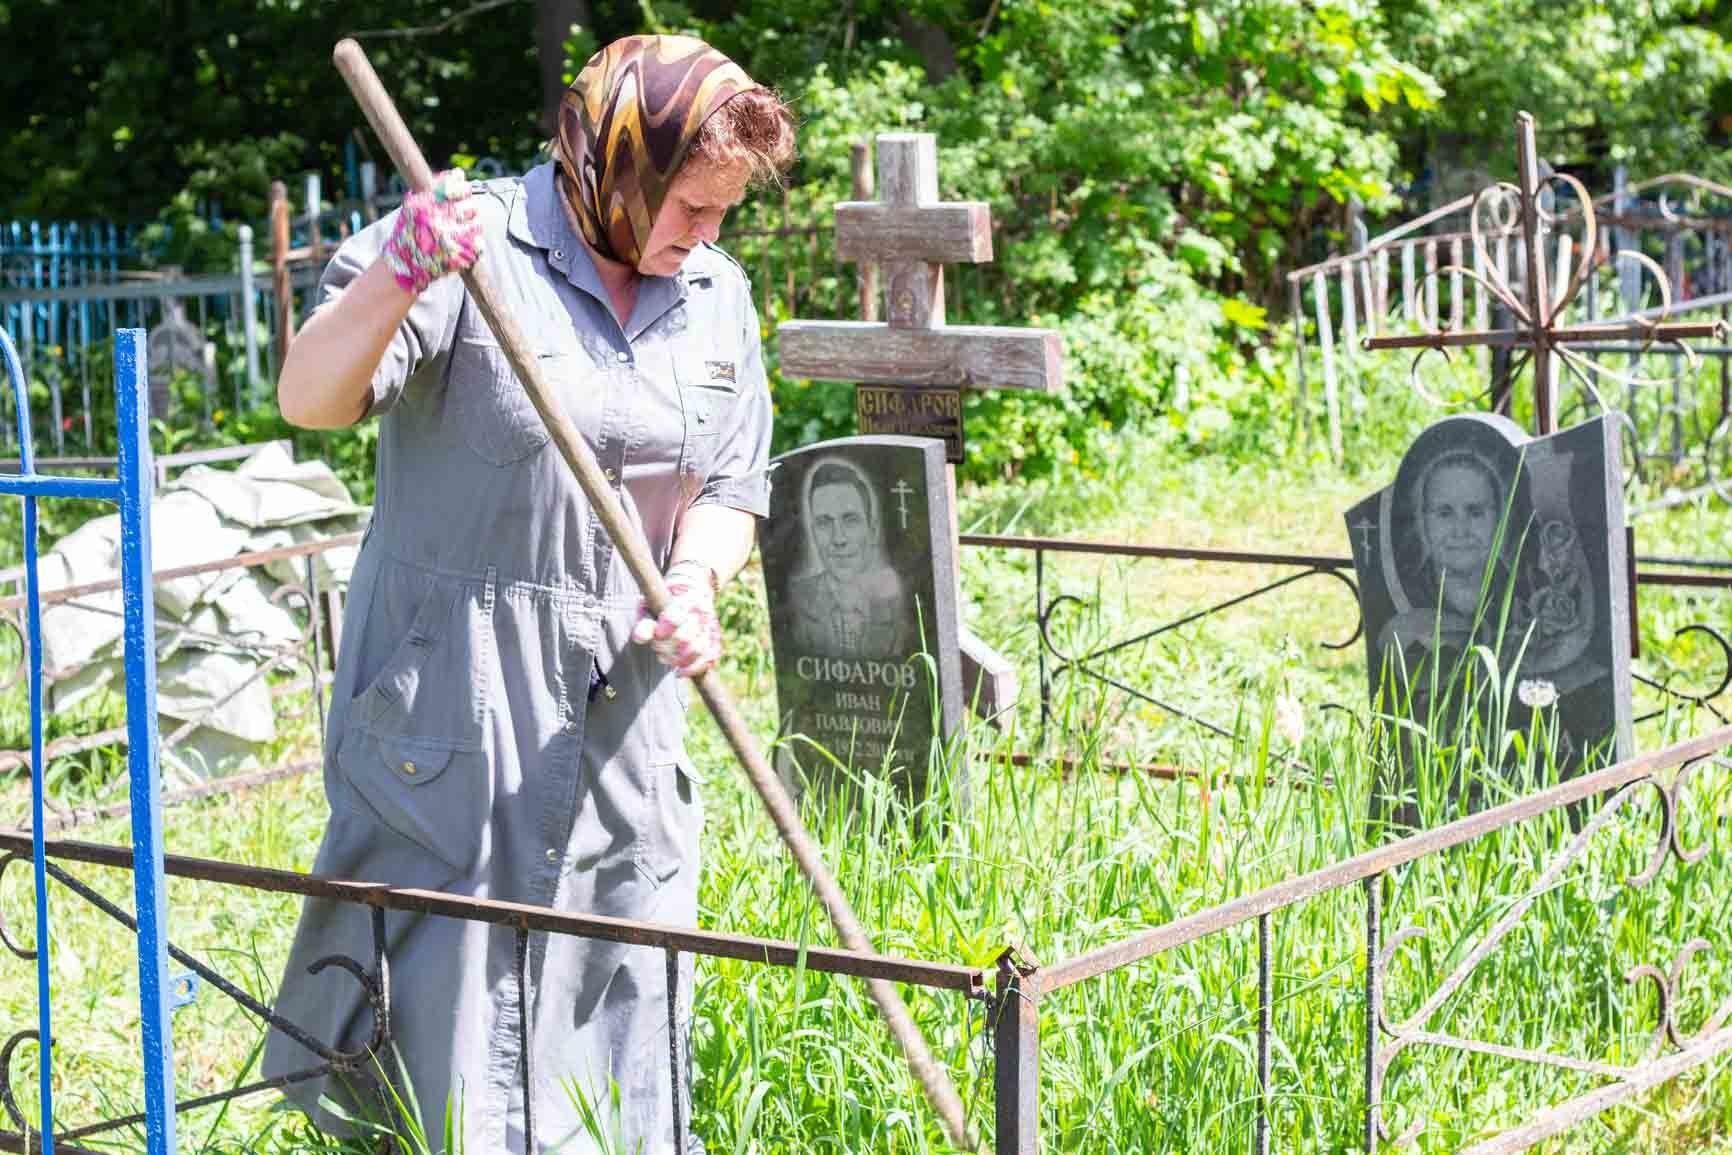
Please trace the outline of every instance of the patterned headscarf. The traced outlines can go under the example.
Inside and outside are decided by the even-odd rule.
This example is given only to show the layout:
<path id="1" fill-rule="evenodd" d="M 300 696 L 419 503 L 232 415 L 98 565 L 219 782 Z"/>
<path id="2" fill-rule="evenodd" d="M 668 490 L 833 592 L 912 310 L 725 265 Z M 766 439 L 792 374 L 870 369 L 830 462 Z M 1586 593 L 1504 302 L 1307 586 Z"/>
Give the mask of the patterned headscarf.
<path id="1" fill-rule="evenodd" d="M 558 120 L 558 184 L 564 201 L 586 242 L 602 256 L 636 267 L 671 183 L 705 120 L 733 96 L 758 87 L 737 64 L 699 39 L 674 36 L 633 36 L 617 40 L 594 55 L 562 97 Z"/>

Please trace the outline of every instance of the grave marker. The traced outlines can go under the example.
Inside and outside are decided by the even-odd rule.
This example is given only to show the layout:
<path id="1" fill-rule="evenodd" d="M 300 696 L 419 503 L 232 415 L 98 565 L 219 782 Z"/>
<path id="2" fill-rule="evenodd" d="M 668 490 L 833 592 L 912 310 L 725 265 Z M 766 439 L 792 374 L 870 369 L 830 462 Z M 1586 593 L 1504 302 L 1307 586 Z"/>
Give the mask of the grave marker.
<path id="1" fill-rule="evenodd" d="M 770 610 L 781 731 L 808 737 L 851 766 L 871 772 L 885 766 L 917 796 L 923 788 L 931 743 L 954 734 L 964 707 L 955 599 L 955 552 L 941 444 L 924 438 L 858 437 L 821 443 L 787 453 L 774 460 L 770 516 L 759 524 L 759 543 Z M 828 759 L 795 743 L 780 751 L 784 773 L 797 769 L 810 779 L 827 780 Z"/>
<path id="2" fill-rule="evenodd" d="M 172 385 L 175 374 L 183 370 L 197 371 L 203 377 L 207 398 L 215 383 L 214 347 L 207 340 L 203 331 L 185 316 L 184 303 L 178 298 L 166 298 L 164 302 L 164 316 L 148 335 L 148 376 L 150 391 L 150 417 L 158 419 L 168 419 L 173 404 Z"/>
<path id="3" fill-rule="evenodd" d="M 779 325 L 780 367 L 789 376 L 857 383 L 857 412 L 866 418 L 861 428 L 931 433 L 944 437 L 956 460 L 963 450 L 961 390 L 1015 387 L 1055 392 L 1062 384 L 1061 341 L 1055 330 L 990 326 L 951 326 L 945 320 L 944 264 L 989 262 L 992 258 L 990 209 L 984 202 L 944 202 L 939 199 L 935 136 L 899 133 L 877 136 L 877 182 L 881 200 L 845 202 L 836 205 L 835 246 L 840 259 L 880 266 L 887 321 L 789 321 Z M 1016 698 L 1016 682 L 1012 666 L 964 628 L 959 628 L 968 698 L 982 717 L 998 718 Z M 954 467 L 948 470 L 951 547 L 956 544 Z M 954 405 L 932 392 L 941 389 L 956 391 Z"/>
<path id="4" fill-rule="evenodd" d="M 1513 423 L 1497 415 L 1471 414 L 1445 418 L 1421 433 L 1404 457 L 1392 485 L 1350 509 L 1345 517 L 1360 589 L 1372 701 L 1387 685 L 1416 722 L 1453 730 L 1461 715 L 1462 681 L 1481 661 L 1474 648 L 1497 655 L 1501 681 L 1514 676 L 1505 727 L 1526 732 L 1537 713 L 1557 736 L 1558 769 L 1569 775 L 1632 755 L 1630 606 L 1617 422 L 1604 416 L 1547 437 L 1530 439 Z M 1478 734 L 1486 750 L 1502 749 L 1501 734 Z M 1476 794 L 1468 800 L 1472 809 L 1487 801 Z M 1440 745 L 1452 741 L 1448 733 L 1435 733 Z"/>

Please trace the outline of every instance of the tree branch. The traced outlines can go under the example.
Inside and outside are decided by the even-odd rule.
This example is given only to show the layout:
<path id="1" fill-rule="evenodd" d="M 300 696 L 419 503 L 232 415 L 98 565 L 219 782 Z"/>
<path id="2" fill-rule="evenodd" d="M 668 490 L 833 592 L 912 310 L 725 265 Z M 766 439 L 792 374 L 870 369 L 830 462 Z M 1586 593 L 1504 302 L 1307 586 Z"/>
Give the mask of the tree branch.
<path id="1" fill-rule="evenodd" d="M 356 40 L 410 38 L 440 33 L 471 16 L 512 4 L 523 2 L 523 0 L 482 0 L 484 1 L 452 15 L 437 24 L 399 29 L 382 29 L 354 32 L 349 35 Z"/>

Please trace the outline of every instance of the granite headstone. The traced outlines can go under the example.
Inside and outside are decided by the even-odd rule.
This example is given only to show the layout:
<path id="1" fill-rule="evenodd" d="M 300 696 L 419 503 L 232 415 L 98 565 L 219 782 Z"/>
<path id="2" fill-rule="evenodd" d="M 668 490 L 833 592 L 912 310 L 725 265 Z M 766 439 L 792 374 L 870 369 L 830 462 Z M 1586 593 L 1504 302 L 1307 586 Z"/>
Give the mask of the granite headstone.
<path id="1" fill-rule="evenodd" d="M 186 317 L 181 301 L 171 299 L 166 302 L 165 316 L 148 334 L 148 378 L 150 390 L 150 416 L 164 419 L 171 415 L 174 401 L 172 391 L 175 374 L 182 371 L 196 371 L 203 378 L 207 389 L 214 384 L 214 365 L 207 353 L 207 340 L 203 331 Z"/>
<path id="2" fill-rule="evenodd" d="M 1495 764 L 1508 744 L 1483 724 L 1489 719 L 1507 731 L 1529 731 L 1538 713 L 1562 774 L 1571 774 L 1630 756 L 1632 737 L 1627 549 L 1617 428 L 1605 417 L 1535 440 L 1499 415 L 1473 414 L 1446 418 L 1425 430 L 1405 454 L 1392 485 L 1355 506 L 1345 517 L 1360 589 L 1372 701 L 1429 729 L 1440 744 L 1462 735 L 1461 722 L 1477 715 L 1483 726 L 1475 736 Z M 1512 686 L 1499 711 L 1481 667 L 1487 654 L 1496 655 L 1500 682 Z M 1483 791 L 1469 790 L 1468 809 L 1486 804 Z M 1477 678 L 1477 697 L 1461 688 Z"/>
<path id="3" fill-rule="evenodd" d="M 795 739 L 782 744 L 781 770 L 799 785 L 824 785 L 834 778 L 833 765 L 813 744 L 858 773 L 887 773 L 917 796 L 923 791 L 932 743 L 956 731 L 963 707 L 957 630 L 955 561 L 942 441 L 873 435 L 825 442 L 785 454 L 773 461 L 771 511 L 758 530 L 770 612 L 781 732 Z"/>

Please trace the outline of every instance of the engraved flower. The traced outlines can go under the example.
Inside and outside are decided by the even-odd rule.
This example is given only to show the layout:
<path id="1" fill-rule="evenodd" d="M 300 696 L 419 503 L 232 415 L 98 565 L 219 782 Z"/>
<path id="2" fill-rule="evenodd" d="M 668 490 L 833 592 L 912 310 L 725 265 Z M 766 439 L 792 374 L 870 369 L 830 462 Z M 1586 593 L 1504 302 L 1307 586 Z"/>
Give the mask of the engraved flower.
<path id="1" fill-rule="evenodd" d="M 1519 700 L 1531 709 L 1540 709 L 1554 705 L 1558 698 L 1558 692 L 1554 683 L 1544 679 L 1524 679 L 1519 683 L 1517 691 Z"/>
<path id="2" fill-rule="evenodd" d="M 1542 636 L 1549 637 L 1572 632 L 1579 628 L 1581 617 L 1581 607 L 1573 591 L 1560 586 L 1552 586 L 1536 591 L 1530 600 L 1530 607 L 1539 624 Z"/>

